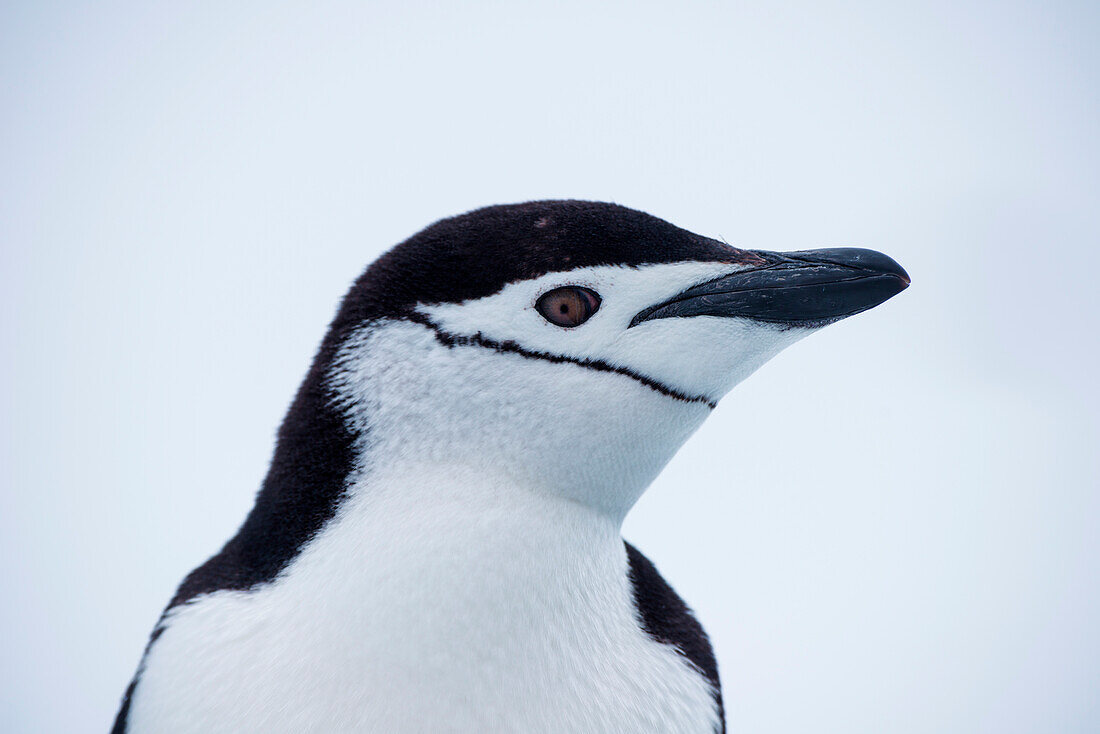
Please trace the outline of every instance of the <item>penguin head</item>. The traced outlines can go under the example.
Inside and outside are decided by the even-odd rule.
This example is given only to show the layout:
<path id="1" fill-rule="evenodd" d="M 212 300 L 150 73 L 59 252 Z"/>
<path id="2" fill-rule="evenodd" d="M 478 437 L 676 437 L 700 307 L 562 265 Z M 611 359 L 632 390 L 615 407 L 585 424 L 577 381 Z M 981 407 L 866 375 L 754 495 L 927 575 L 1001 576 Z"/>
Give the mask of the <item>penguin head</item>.
<path id="1" fill-rule="evenodd" d="M 361 444 L 361 464 L 377 472 L 417 462 L 438 467 L 459 466 L 493 474 L 493 481 L 566 497 L 620 518 L 727 391 L 787 346 L 824 325 L 877 305 L 908 286 L 908 276 L 894 260 L 869 250 L 835 249 L 782 254 L 739 249 L 686 231 L 650 215 L 613 204 L 567 201 L 548 201 L 487 208 L 436 223 L 391 250 L 370 266 L 345 297 L 319 358 L 328 397 Z"/>

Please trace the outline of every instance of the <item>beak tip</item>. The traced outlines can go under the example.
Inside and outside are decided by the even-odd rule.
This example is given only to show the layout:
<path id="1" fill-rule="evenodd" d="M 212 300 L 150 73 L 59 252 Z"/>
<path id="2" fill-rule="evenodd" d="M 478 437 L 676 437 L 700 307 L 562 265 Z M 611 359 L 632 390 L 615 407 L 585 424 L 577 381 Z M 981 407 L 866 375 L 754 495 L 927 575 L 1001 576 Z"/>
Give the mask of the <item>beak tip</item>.
<path id="1" fill-rule="evenodd" d="M 859 269 L 882 276 L 890 276 L 896 279 L 898 287 L 893 296 L 911 286 L 911 278 L 907 271 L 895 260 L 889 256 L 875 250 L 860 248 L 853 248 L 843 247 L 797 253 L 790 253 L 790 257 L 803 255 L 810 259 L 820 262 Z"/>
<path id="2" fill-rule="evenodd" d="M 911 284 L 911 278 L 907 272 L 899 265 L 895 262 L 891 260 L 895 267 L 885 271 L 886 274 L 892 276 L 897 282 L 897 294 L 908 288 Z"/>
<path id="3" fill-rule="evenodd" d="M 911 285 L 911 279 L 907 272 L 900 268 L 896 272 L 888 273 L 898 281 L 898 292 L 903 291 Z"/>
<path id="4" fill-rule="evenodd" d="M 871 271 L 896 276 L 907 285 L 912 281 L 904 268 L 895 260 L 889 256 L 877 251 L 863 248 L 841 247 L 835 248 L 789 253 L 788 256 L 792 257 Z"/>
<path id="5" fill-rule="evenodd" d="M 911 278 L 906 270 L 897 262 L 888 256 L 878 253 L 881 259 L 880 262 L 876 263 L 876 268 L 885 273 L 892 275 L 901 281 L 903 290 L 911 284 Z"/>

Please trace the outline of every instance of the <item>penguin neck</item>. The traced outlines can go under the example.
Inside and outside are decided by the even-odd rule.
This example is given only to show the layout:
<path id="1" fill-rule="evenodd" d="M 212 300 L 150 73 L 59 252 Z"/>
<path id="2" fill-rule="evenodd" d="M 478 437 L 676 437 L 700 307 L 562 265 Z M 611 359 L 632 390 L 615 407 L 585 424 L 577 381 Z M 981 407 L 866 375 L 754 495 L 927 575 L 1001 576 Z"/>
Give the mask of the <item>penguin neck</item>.
<path id="1" fill-rule="evenodd" d="M 464 561 L 479 567 L 491 559 L 521 556 L 529 559 L 542 555 L 581 554 L 594 547 L 620 546 L 620 519 L 561 496 L 517 485 L 514 476 L 487 471 L 484 467 L 458 462 L 426 463 L 396 462 L 367 472 L 361 479 L 355 481 L 333 524 L 333 531 L 357 535 L 362 546 L 386 547 L 399 567 L 411 558 L 432 559 L 453 567 Z M 377 556 L 373 552 L 363 563 L 378 564 Z"/>
<path id="2" fill-rule="evenodd" d="M 477 620 L 492 620 L 488 627 L 501 626 L 539 614 L 542 608 L 573 610 L 580 587 L 589 583 L 589 593 L 601 597 L 600 605 L 623 602 L 626 558 L 617 520 L 574 501 L 516 486 L 513 480 L 464 463 L 416 464 L 397 462 L 370 470 L 353 483 L 336 516 L 303 551 L 288 574 L 314 589 L 307 596 L 325 597 L 327 608 L 338 618 L 359 619 L 368 607 L 372 616 L 394 626 L 386 636 L 400 636 L 400 628 L 413 630 L 425 649 L 440 650 L 458 640 L 468 640 L 470 632 L 454 629 Z M 522 635 L 522 630 L 495 629 L 495 636 Z"/>

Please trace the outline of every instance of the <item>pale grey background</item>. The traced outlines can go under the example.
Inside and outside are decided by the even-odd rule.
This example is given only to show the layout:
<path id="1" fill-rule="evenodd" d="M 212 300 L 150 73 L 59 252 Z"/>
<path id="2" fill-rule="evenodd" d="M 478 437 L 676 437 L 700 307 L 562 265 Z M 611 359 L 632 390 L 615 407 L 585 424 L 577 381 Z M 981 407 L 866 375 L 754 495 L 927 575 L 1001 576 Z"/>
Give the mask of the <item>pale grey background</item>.
<path id="1" fill-rule="evenodd" d="M 625 530 L 694 606 L 718 649 L 732 732 L 1092 732 L 1100 730 L 1100 578 L 1097 351 L 1100 160 L 1100 14 L 1095 3 L 796 3 L 326 4 L 5 3 L 0 20 L 2 313 L 0 555 L 0 731 L 106 732 L 156 616 L 183 574 L 219 547 L 242 519 L 265 470 L 275 429 L 345 287 L 382 250 L 438 218 L 489 203 L 564 196 L 620 201 L 737 245 L 775 249 L 851 244 L 886 250 L 911 271 L 914 287 L 877 310 L 828 329 L 784 353 L 730 395 L 639 503 Z"/>

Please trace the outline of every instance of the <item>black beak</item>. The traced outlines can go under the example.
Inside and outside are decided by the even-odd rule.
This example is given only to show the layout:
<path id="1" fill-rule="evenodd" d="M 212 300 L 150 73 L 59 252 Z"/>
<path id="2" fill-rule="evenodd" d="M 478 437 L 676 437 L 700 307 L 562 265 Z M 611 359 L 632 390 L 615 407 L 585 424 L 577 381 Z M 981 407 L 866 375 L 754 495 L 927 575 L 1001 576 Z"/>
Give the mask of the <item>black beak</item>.
<path id="1" fill-rule="evenodd" d="M 767 262 L 763 266 L 738 272 L 691 287 L 664 303 L 644 309 L 633 318 L 630 327 L 649 320 L 674 317 L 708 316 L 739 317 L 772 323 L 807 327 L 822 326 L 875 307 L 905 289 L 910 283 L 910 277 L 897 262 L 885 255 L 871 250 L 852 248 L 836 248 L 785 253 L 755 251 Z"/>

